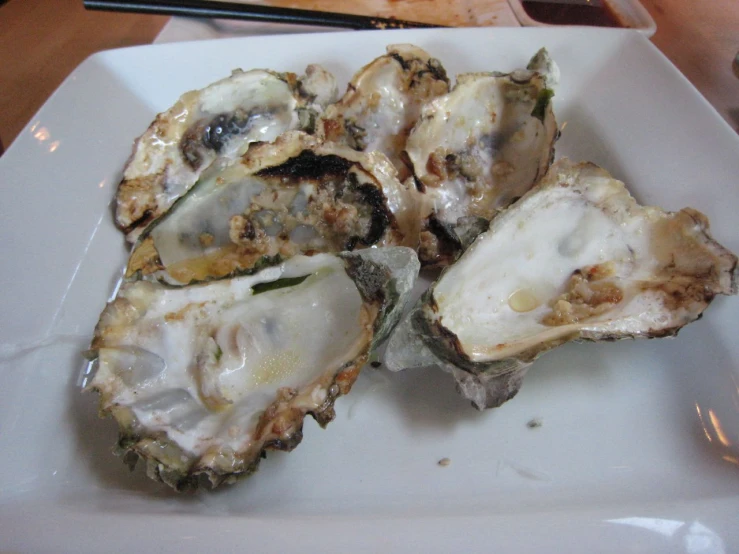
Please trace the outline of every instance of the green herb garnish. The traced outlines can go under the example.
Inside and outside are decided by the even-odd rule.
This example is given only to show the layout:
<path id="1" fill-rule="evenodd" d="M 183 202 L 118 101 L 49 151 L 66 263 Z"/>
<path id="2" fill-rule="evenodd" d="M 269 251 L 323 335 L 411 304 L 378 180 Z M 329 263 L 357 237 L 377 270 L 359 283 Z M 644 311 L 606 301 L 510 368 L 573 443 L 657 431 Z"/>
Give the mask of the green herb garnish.
<path id="1" fill-rule="evenodd" d="M 539 92 L 535 106 L 531 113 L 531 116 L 536 118 L 543 122 L 544 122 L 545 113 L 551 99 L 554 95 L 554 90 L 547 88 L 545 88 Z"/>
<path id="2" fill-rule="evenodd" d="M 297 285 L 303 282 L 310 275 L 304 275 L 304 276 L 285 278 L 279 279 L 271 282 L 259 283 L 252 286 L 253 296 L 261 293 Z"/>

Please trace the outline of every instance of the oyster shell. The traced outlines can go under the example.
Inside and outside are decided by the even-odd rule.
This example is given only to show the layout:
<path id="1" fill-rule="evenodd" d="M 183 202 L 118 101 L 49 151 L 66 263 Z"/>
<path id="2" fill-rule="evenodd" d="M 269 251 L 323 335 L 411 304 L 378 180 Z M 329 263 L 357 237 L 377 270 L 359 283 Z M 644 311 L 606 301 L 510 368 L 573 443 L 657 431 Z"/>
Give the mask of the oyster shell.
<path id="1" fill-rule="evenodd" d="M 486 229 L 489 221 L 495 214 L 528 191 L 546 172 L 553 159 L 558 130 L 550 100 L 553 94 L 544 75 L 534 71 L 518 70 L 511 73 L 471 73 L 458 76 L 456 84 L 451 92 L 424 105 L 418 122 L 408 137 L 405 150 L 412 165 L 416 185 L 424 194 L 427 205 L 421 232 L 419 256 L 423 264 L 443 266 L 453 261 L 475 236 Z M 545 52 L 536 55 L 549 59 Z"/>
<path id="2" fill-rule="evenodd" d="M 130 258 L 127 276 L 154 274 L 173 283 L 182 283 L 220 277 L 302 253 L 335 252 L 370 246 L 402 245 L 416 246 L 418 220 L 410 191 L 395 178 L 395 169 L 381 153 L 360 153 L 339 144 L 322 144 L 310 135 L 295 131 L 283 134 L 273 143 L 254 144 L 238 161 L 223 165 L 216 161 L 204 174 L 196 186 L 142 234 Z"/>
<path id="3" fill-rule="evenodd" d="M 447 268 L 392 335 L 384 362 L 392 369 L 436 364 L 453 373 L 461 392 L 479 409 L 498 406 L 516 394 L 528 366 L 543 352 L 572 340 L 598 341 L 642 337 L 652 338 L 675 335 L 681 327 L 699 318 L 716 294 L 737 294 L 737 258 L 709 236 L 707 218 L 690 207 L 674 213 L 638 205 L 622 184 L 596 165 L 559 160 L 535 189 L 493 220 L 489 230 L 480 236 L 455 264 Z"/>
<path id="4" fill-rule="evenodd" d="M 547 88 L 554 90 L 558 87 L 560 81 L 561 75 L 560 69 L 556 63 L 551 57 L 547 49 L 543 47 L 532 57 L 527 65 L 526 69 L 538 72 L 546 79 L 547 84 Z"/>
<path id="5" fill-rule="evenodd" d="M 133 242 L 146 225 L 165 211 L 196 182 L 200 174 L 217 156 L 237 157 L 254 141 L 271 141 L 284 131 L 292 129 L 312 130 L 317 114 L 336 97 L 337 89 L 334 77 L 320 66 L 312 65 L 306 69 L 306 75 L 298 79 L 293 73 L 278 73 L 268 70 L 234 71 L 232 75 L 203 89 L 185 93 L 171 109 L 159 114 L 144 134 L 136 140 L 132 155 L 124 169 L 123 178 L 117 189 L 115 220 L 117 226 L 125 232 L 129 241 Z"/>
<path id="6" fill-rule="evenodd" d="M 323 427 L 334 418 L 334 399 L 349 392 L 372 347 L 385 338 L 400 316 L 405 298 L 413 286 L 420 266 L 413 249 L 397 247 L 333 255 L 299 256 L 258 273 L 183 287 L 174 287 L 147 281 L 126 282 L 102 313 L 91 348 L 98 366 L 88 388 L 100 392 L 100 414 L 114 416 L 120 428 L 119 453 L 134 464 L 139 457 L 146 462 L 148 476 L 179 490 L 197 487 L 199 475 L 207 476 L 212 486 L 254 473 L 266 449 L 291 450 L 301 441 L 304 416 L 309 413 Z"/>
<path id="7" fill-rule="evenodd" d="M 327 107 L 315 126 L 317 135 L 325 140 L 347 145 L 356 150 L 366 152 L 379 151 L 386 155 L 398 170 L 399 178 L 403 180 L 410 174 L 401 157 L 408 134 L 418 118 L 422 104 L 449 91 L 449 82 L 444 69 L 439 61 L 420 48 L 407 44 L 387 46 L 387 54 L 374 60 L 356 73 L 352 79 L 344 96 L 336 103 Z"/>

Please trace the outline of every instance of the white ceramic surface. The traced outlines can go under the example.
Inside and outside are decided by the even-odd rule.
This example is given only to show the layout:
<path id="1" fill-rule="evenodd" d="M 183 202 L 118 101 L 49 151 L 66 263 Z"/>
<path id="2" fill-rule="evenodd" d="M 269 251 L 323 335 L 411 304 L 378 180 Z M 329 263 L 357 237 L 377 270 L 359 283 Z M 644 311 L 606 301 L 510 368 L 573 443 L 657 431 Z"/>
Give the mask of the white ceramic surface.
<path id="1" fill-rule="evenodd" d="M 345 83 L 353 71 L 382 52 L 387 43 L 415 42 L 440 58 L 451 74 L 473 70 L 512 69 L 525 63 L 535 50 L 545 44 L 562 67 L 562 81 L 554 106 L 563 130 L 557 154 L 592 160 L 627 182 L 640 201 L 674 210 L 690 205 L 709 215 L 715 236 L 727 247 L 739 252 L 739 230 L 735 221 L 739 197 L 739 139 L 710 106 L 641 34 L 631 31 L 592 29 L 507 29 L 493 28 L 294 35 L 159 45 L 99 53 L 81 65 L 46 104 L 0 160 L 0 255 L 0 551 L 47 552 L 194 552 L 198 551 L 303 552 L 642 552 L 715 554 L 739 551 L 739 340 L 739 299 L 718 298 L 702 320 L 685 328 L 675 340 L 569 345 L 546 354 L 530 372 L 520 394 L 500 409 L 479 414 L 455 393 L 450 377 L 438 371 L 365 371 L 351 395 L 338 401 L 336 420 L 325 430 L 307 421 L 304 442 L 294 452 L 270 454 L 255 477 L 224 490 L 181 497 L 129 470 L 110 453 L 116 436 L 115 424 L 96 417 L 96 397 L 79 393 L 78 382 L 82 352 L 125 259 L 124 241 L 112 224 L 110 202 L 133 139 L 183 92 L 225 76 L 235 67 L 301 71 L 309 62 L 322 62 Z M 535 416 L 543 420 L 540 429 L 525 425 Z M 447 468 L 436 464 L 444 456 L 452 461 Z"/>

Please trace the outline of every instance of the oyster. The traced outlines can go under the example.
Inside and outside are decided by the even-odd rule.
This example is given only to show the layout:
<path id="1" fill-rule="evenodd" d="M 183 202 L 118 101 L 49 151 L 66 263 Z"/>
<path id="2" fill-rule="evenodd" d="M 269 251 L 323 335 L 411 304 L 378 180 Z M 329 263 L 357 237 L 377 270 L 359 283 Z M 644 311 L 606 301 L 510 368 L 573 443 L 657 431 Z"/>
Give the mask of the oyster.
<path id="1" fill-rule="evenodd" d="M 404 180 L 410 173 L 401 158 L 408 134 L 418 118 L 422 104 L 449 91 L 449 82 L 444 69 L 440 62 L 421 49 L 412 45 L 404 44 L 387 46 L 387 54 L 371 62 L 354 75 L 344 96 L 336 103 L 327 108 L 316 124 L 316 134 L 325 140 L 345 144 L 358 151 L 368 152 L 379 151 L 385 154 L 398 170 L 400 179 Z"/>
<path id="2" fill-rule="evenodd" d="M 536 71 L 518 70 L 511 73 L 475 73 L 460 75 L 452 91 L 428 103 L 422 110 L 420 118 L 407 140 L 406 151 L 412 166 L 416 184 L 427 199 L 420 241 L 419 256 L 423 264 L 443 266 L 453 261 L 475 236 L 486 229 L 490 219 L 500 210 L 528 191 L 546 172 L 553 159 L 558 130 L 550 100 L 553 94 L 545 77 Z M 545 52 L 537 56 L 549 59 Z"/>
<path id="3" fill-rule="evenodd" d="M 310 65 L 301 79 L 290 73 L 276 73 L 268 70 L 234 71 L 232 75 L 203 89 L 185 93 L 171 109 L 159 114 L 144 134 L 137 139 L 117 190 L 115 218 L 116 225 L 125 232 L 130 243 L 154 219 L 165 211 L 196 182 L 200 174 L 217 156 L 234 157 L 239 155 L 254 141 L 272 141 L 284 131 L 291 129 L 312 130 L 317 114 L 335 98 L 337 91 L 334 77 L 320 66 Z"/>
<path id="4" fill-rule="evenodd" d="M 498 406 L 516 394 L 528 366 L 543 352 L 572 340 L 598 341 L 642 337 L 674 336 L 681 327 L 699 318 L 716 294 L 737 294 L 737 258 L 710 237 L 707 218 L 690 207 L 674 213 L 638 205 L 622 183 L 594 164 L 575 164 L 565 159 L 555 163 L 539 185 L 493 220 L 489 230 L 478 237 L 456 263 L 445 270 L 394 333 L 386 353 L 385 364 L 392 369 L 437 364 L 455 375 L 459 390 L 479 409 Z"/>
<path id="5" fill-rule="evenodd" d="M 401 245 L 416 246 L 418 220 L 410 192 L 395 177 L 395 169 L 381 153 L 359 153 L 345 146 L 319 143 L 314 137 L 297 131 L 283 134 L 273 143 L 254 144 L 238 161 L 223 165 L 217 161 L 204 173 L 196 186 L 142 234 L 129 260 L 127 276 L 154 274 L 171 282 L 182 283 L 220 277 L 302 253 L 336 252 L 369 246 Z"/>
<path id="6" fill-rule="evenodd" d="M 301 441 L 304 416 L 309 413 L 323 427 L 334 418 L 334 399 L 348 393 L 371 349 L 386 336 L 399 317 L 405 298 L 413 286 L 420 266 L 413 249 L 396 247 L 333 255 L 300 256 L 254 274 L 178 288 L 147 281 L 124 282 L 115 299 L 104 310 L 96 327 L 91 354 L 97 361 L 97 368 L 88 388 L 100 392 L 100 415 L 113 415 L 120 427 L 119 453 L 129 462 L 144 459 L 149 476 L 179 490 L 197 487 L 200 475 L 207 476 L 212 486 L 254 473 L 266 449 L 291 450 Z"/>

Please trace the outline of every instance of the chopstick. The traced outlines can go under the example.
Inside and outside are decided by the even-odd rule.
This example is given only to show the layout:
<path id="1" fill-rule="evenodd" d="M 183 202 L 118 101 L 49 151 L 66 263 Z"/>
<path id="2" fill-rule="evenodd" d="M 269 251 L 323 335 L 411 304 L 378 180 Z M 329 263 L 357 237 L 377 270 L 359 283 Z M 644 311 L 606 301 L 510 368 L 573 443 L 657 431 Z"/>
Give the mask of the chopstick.
<path id="1" fill-rule="evenodd" d="M 334 27 L 362 30 L 369 29 L 393 29 L 443 27 L 439 25 L 387 18 L 328 12 L 239 3 L 202 0 L 146 0 L 140 1 L 118 0 L 84 0 L 85 9 L 95 10 L 181 16 L 188 17 L 233 19 L 264 22 Z"/>

